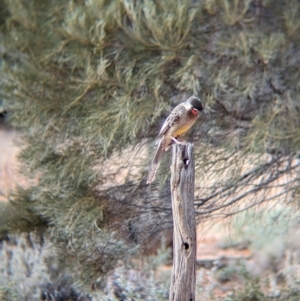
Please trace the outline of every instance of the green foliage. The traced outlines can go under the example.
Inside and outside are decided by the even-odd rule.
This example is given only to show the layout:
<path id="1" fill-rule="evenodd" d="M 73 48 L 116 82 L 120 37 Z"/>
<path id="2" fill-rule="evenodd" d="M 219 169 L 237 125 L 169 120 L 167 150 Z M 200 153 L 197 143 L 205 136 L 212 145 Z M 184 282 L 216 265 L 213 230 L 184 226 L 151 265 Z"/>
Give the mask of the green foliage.
<path id="1" fill-rule="evenodd" d="M 47 223 L 35 210 L 35 202 L 33 199 L 33 189 L 24 190 L 20 188 L 18 191 L 17 199 L 16 201 L 12 195 L 9 203 L 0 202 L 0 213 L 1 217 L 0 226 L 0 233 L 2 234 L 6 233 L 8 229 L 13 232 L 28 232 L 38 230 L 42 230 L 47 227 Z"/>
<path id="2" fill-rule="evenodd" d="M 101 292 L 97 295 L 97 299 L 106 300 L 111 300 L 116 301 L 122 299 L 127 300 L 125 299 L 141 301 L 145 300 L 148 301 L 159 301 L 168 299 L 170 280 L 171 274 L 171 270 L 163 271 L 161 266 L 166 264 L 166 260 L 170 260 L 170 251 L 163 246 L 158 249 L 158 255 L 153 255 L 148 257 L 146 262 L 141 263 L 132 263 L 132 265 L 115 270 L 113 277 L 113 284 L 111 288 L 109 284 L 107 286 L 107 292 L 101 294 Z"/>
<path id="3" fill-rule="evenodd" d="M 299 215 L 292 217 L 290 210 L 277 205 L 273 210 L 267 210 L 263 211 L 256 209 L 249 210 L 238 214 L 233 217 L 230 222 L 231 229 L 229 237 L 225 237 L 223 244 L 224 248 L 244 245 L 246 240 L 248 247 L 252 252 L 251 259 L 245 265 L 230 263 L 216 272 L 216 276 L 219 282 L 235 281 L 243 284 L 225 299 L 222 301 L 275 300 L 281 301 L 290 300 L 298 300 L 300 295 L 298 288 L 298 280 L 297 268 L 292 268 L 298 264 L 298 257 L 294 253 L 299 247 L 294 235 L 299 227 Z"/>
<path id="4" fill-rule="evenodd" d="M 280 301 L 291 301 L 298 300 L 300 295 L 299 290 L 291 288 L 283 289 L 275 295 L 267 291 L 266 287 L 267 281 L 264 277 L 260 277 L 254 276 L 246 270 L 246 269 L 243 265 L 239 270 L 239 275 L 243 282 L 243 286 L 239 285 L 239 289 L 234 289 L 227 297 L 217 300 L 228 301 L 269 301 L 273 300 Z"/>
<path id="5" fill-rule="evenodd" d="M 134 300 L 166 300 L 168 294 L 170 275 L 170 268 L 166 272 L 158 270 L 158 266 L 165 264 L 170 257 L 170 250 L 161 247 L 157 255 L 152 255 L 143 262 L 133 262 L 129 265 L 117 268 L 107 277 L 106 281 L 98 279 L 93 285 L 93 289 L 90 295 L 81 294 L 73 288 L 77 285 L 67 271 L 58 269 L 57 258 L 54 250 L 46 237 L 32 234 L 22 234 L 15 236 L 7 236 L 0 239 L 0 253 L 1 257 L 0 268 L 0 301 L 28 300 L 36 301 L 41 300 L 59 300 L 63 301 L 72 300 L 90 301 L 95 300 L 120 300 L 121 296 L 124 298 L 134 298 Z M 100 287 L 102 290 L 95 290 Z"/>
<path id="6" fill-rule="evenodd" d="M 193 133 L 204 135 L 206 145 L 197 144 L 197 171 L 205 164 L 206 172 L 222 173 L 223 168 L 213 164 L 211 156 L 236 168 L 230 171 L 222 187 L 209 186 L 207 201 L 217 195 L 224 195 L 224 186 L 229 195 L 240 185 L 248 186 L 240 179 L 242 159 L 251 153 L 260 158 L 258 163 L 253 163 L 256 178 L 252 175 L 247 178 L 256 179 L 271 168 L 276 160 L 266 162 L 260 155 L 266 153 L 294 157 L 300 146 L 300 130 L 298 118 L 300 112 L 299 69 L 299 6 L 296 1 L 261 2 L 257 8 L 252 1 L 207 0 L 196 4 L 192 1 L 171 0 L 163 1 L 97 0 L 79 1 L 6 0 L 1 5 L 0 21 L 1 31 L 1 95 L 4 109 L 9 112 L 9 121 L 21 134 L 21 151 L 22 169 L 30 180 L 30 188 L 17 190 L 11 204 L 0 214 L 6 217 L 2 231 L 28 231 L 39 228 L 46 228 L 56 248 L 62 266 L 71 269 L 79 285 L 89 289 L 117 265 L 137 252 L 137 245 L 148 238 L 154 239 L 159 231 L 170 228 L 170 212 L 167 189 L 161 189 L 159 195 L 147 190 L 143 181 L 144 167 L 149 161 L 147 150 L 143 149 L 144 156 L 141 164 L 131 157 L 135 146 L 140 149 L 156 134 L 163 115 L 180 100 L 190 94 L 200 95 L 211 113 L 208 119 L 202 119 L 201 129 Z M 216 209 L 221 209 L 226 205 L 215 202 Z M 132 171 L 123 177 L 122 172 L 126 168 Z M 122 159 L 112 160 L 117 153 Z M 283 166 L 288 159 L 281 157 Z M 229 153 L 232 160 L 226 160 Z M 209 215 L 212 209 L 205 211 Z"/>
<path id="7" fill-rule="evenodd" d="M 6 237 L 1 237 L 0 244 L 1 248 L 0 252 L 1 258 L 0 269 L 1 267 L 0 280 L 0 300 L 2 301 L 25 300 L 29 298 L 31 300 L 37 300 L 40 294 L 39 290 L 39 286 L 50 280 L 49 279 L 49 274 L 46 273 L 45 265 L 43 261 L 45 254 L 49 254 L 49 250 L 43 249 L 42 250 L 41 245 L 35 243 L 32 235 L 22 234 L 18 238 L 11 236 L 10 238 Z"/>
<path id="8" fill-rule="evenodd" d="M 262 301 L 266 300 L 266 298 L 262 290 L 259 278 L 252 278 L 247 275 L 245 275 L 246 279 L 246 284 L 244 290 L 244 291 L 237 292 L 236 296 L 236 300 L 241 300 L 258 301 Z"/>
<path id="9" fill-rule="evenodd" d="M 245 282 L 245 286 L 240 290 L 236 290 L 229 296 L 225 298 L 219 300 L 226 301 L 273 301 L 271 300 L 280 301 L 295 301 L 299 299 L 300 293 L 299 291 L 295 290 L 286 291 L 282 291 L 278 296 L 270 296 L 263 290 L 262 286 L 263 280 L 257 277 L 253 277 L 249 274 L 245 274 L 244 277 Z"/>
<path id="10" fill-rule="evenodd" d="M 29 234 L 21 234 L 17 235 L 7 235 L 0 238 L 0 254 L 1 258 L 0 265 L 0 301 L 28 300 L 36 301 L 43 300 L 76 300 L 89 301 L 92 299 L 83 294 L 79 294 L 74 288 L 72 278 L 68 272 L 59 270 L 54 250 L 49 243 L 47 238 L 43 235 Z"/>
<path id="11" fill-rule="evenodd" d="M 247 243 L 243 240 L 246 238 L 250 240 L 247 245 L 250 245 L 252 250 L 256 251 L 268 248 L 271 252 L 273 244 L 279 245 L 275 242 L 280 242 L 283 244 L 288 244 L 290 237 L 294 231 L 294 227 L 298 225 L 299 218 L 298 214 L 292 214 L 291 209 L 281 208 L 279 207 L 271 209 L 265 211 L 261 211 L 257 209 L 251 209 L 245 212 L 240 213 L 234 216 L 230 221 L 232 231 L 228 237 L 224 237 L 223 246 L 224 248 L 236 245 Z M 281 248 L 277 246 L 277 252 L 280 252 Z"/>
<path id="12" fill-rule="evenodd" d="M 13 301 L 18 300 L 16 292 L 12 289 L 11 284 L 10 285 L 3 287 L 0 286 L 0 301 Z"/>

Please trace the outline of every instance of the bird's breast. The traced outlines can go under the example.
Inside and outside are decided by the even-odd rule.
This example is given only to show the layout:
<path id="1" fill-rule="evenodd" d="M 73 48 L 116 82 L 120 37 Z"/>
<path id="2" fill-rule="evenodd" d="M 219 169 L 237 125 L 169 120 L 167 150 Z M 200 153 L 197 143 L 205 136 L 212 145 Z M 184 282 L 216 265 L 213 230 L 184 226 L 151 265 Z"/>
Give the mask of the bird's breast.
<path id="1" fill-rule="evenodd" d="M 176 137 L 181 135 L 188 131 L 190 127 L 191 127 L 194 122 L 192 123 L 188 122 L 190 123 L 183 124 L 179 126 L 178 127 L 174 132 L 173 136 L 174 135 Z"/>
<path id="2" fill-rule="evenodd" d="M 176 137 L 181 135 L 188 131 L 192 126 L 195 122 L 196 121 L 196 117 L 187 115 L 188 116 L 186 116 L 180 120 L 180 121 L 174 129 L 174 131 L 171 135 Z"/>

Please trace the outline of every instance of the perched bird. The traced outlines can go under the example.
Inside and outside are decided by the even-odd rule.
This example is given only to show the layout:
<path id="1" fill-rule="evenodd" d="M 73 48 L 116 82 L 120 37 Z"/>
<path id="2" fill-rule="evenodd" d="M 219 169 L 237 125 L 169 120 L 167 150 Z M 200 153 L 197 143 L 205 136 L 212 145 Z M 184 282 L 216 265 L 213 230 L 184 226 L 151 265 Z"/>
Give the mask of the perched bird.
<path id="1" fill-rule="evenodd" d="M 198 117 L 200 112 L 204 111 L 203 107 L 200 100 L 197 97 L 193 96 L 184 102 L 177 105 L 170 114 L 165 121 L 159 133 L 159 137 L 158 146 L 154 157 L 151 166 L 147 181 L 148 184 L 154 180 L 156 173 L 159 167 L 163 152 L 168 150 L 169 146 L 174 143 L 180 144 L 184 144 L 186 142 L 179 141 L 181 135 L 185 133 L 188 129 L 192 127 Z"/>

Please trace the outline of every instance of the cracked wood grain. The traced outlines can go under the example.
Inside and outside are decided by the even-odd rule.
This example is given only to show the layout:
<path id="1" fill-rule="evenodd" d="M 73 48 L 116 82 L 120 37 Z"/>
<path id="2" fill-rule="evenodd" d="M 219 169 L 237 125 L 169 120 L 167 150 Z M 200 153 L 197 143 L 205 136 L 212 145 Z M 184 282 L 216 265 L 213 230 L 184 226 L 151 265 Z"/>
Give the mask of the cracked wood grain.
<path id="1" fill-rule="evenodd" d="M 196 276 L 195 272 L 196 260 L 196 226 L 194 206 L 194 182 L 195 172 L 193 144 L 189 143 L 185 145 L 173 145 L 171 172 L 171 189 L 174 233 L 173 234 L 173 264 L 170 289 L 169 301 L 195 301 L 195 284 Z"/>

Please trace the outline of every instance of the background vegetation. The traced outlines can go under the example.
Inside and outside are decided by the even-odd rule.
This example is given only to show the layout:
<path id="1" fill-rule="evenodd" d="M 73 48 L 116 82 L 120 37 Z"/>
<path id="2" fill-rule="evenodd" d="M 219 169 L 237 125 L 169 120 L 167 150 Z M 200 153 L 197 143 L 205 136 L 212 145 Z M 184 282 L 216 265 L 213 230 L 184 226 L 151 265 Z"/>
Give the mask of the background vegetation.
<path id="1" fill-rule="evenodd" d="M 171 0 L 161 1 L 98 0 L 78 1 L 5 0 L 1 2 L 0 17 L 1 87 L 2 111 L 7 111 L 7 120 L 20 134 L 22 171 L 28 178 L 28 184 L 9 195 L 9 203 L 1 207 L 1 229 L 3 233 L 39 231 L 44 233 L 55 248 L 60 267 L 69 271 L 78 287 L 88 292 L 103 288 L 105 276 L 137 254 L 151 252 L 172 226 L 169 193 L 167 157 L 160 173 L 158 181 L 149 187 L 144 183 L 153 151 L 153 142 L 162 122 L 172 107 L 192 94 L 199 96 L 210 113 L 208 117 L 201 117 L 188 138 L 195 142 L 197 171 L 196 207 L 199 221 L 230 216 L 255 205 L 265 206 L 283 203 L 297 212 L 299 197 L 300 104 L 299 100 L 300 22 L 300 5 L 297 0 L 284 1 L 216 0 L 194 1 Z"/>

